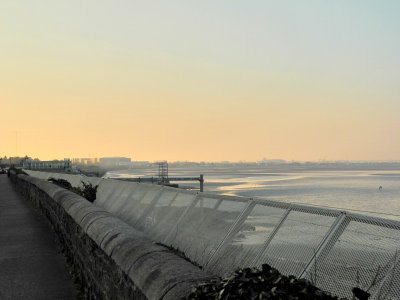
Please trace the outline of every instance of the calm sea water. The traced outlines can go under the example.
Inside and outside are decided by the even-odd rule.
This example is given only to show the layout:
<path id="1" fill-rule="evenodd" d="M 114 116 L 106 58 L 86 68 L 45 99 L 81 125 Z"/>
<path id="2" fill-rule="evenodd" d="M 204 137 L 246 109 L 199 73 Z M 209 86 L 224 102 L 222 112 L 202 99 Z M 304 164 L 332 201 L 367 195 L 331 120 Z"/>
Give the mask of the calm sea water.
<path id="1" fill-rule="evenodd" d="M 196 171 L 184 169 L 170 170 L 170 176 L 197 176 L 204 172 L 205 184 L 205 191 L 221 194 L 268 199 L 285 202 L 299 203 L 316 206 L 334 208 L 387 218 L 400 220 L 400 171 L 326 171 L 276 172 L 263 172 L 259 170 L 233 169 L 215 170 L 200 170 Z M 126 176 L 133 177 L 157 175 L 155 170 L 131 170 L 127 171 L 108 172 L 111 177 Z M 186 186 L 198 187 L 198 183 L 194 182 L 188 183 L 179 183 Z"/>

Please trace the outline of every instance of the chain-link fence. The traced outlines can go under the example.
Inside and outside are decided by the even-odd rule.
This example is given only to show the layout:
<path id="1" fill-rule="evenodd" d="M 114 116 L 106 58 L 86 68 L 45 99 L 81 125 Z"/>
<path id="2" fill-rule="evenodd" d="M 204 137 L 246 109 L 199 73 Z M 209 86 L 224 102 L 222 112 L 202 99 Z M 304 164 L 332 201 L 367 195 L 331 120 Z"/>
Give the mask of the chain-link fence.
<path id="1" fill-rule="evenodd" d="M 200 193 L 162 186 L 64 174 L 27 171 L 30 175 L 44 179 L 53 177 L 65 179 L 78 186 L 82 180 L 99 185 L 95 204 L 104 208 L 143 232 L 152 240 L 172 246 L 182 251 L 193 261 L 204 267 L 207 271 L 222 276 L 228 275 L 239 267 L 259 267 L 265 262 L 276 268 L 282 273 L 308 279 L 323 290 L 331 292 L 338 296 L 352 298 L 352 288 L 359 287 L 370 292 L 373 299 L 400 299 L 400 222 L 355 214 L 342 211 L 256 199 Z"/>

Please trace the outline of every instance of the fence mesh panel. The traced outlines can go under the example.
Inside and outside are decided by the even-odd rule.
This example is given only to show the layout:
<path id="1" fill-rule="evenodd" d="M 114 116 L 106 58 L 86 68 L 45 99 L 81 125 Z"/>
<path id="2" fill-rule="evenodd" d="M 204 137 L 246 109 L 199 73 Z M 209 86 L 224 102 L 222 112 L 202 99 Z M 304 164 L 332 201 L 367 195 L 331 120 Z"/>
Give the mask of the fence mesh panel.
<path id="1" fill-rule="evenodd" d="M 236 231 L 230 240 L 225 242 L 226 243 L 218 254 L 217 260 L 212 260 L 206 268 L 214 273 L 220 274 L 225 276 L 229 274 L 239 267 L 254 266 L 254 260 L 261 251 L 265 241 L 278 223 L 285 211 L 284 209 L 263 206 L 256 204 L 242 224 L 238 226 Z M 241 211 L 244 209 L 245 203 L 241 203 L 241 205 L 236 208 Z"/>
<path id="2" fill-rule="evenodd" d="M 323 289 L 345 297 L 350 297 L 352 287 L 359 287 L 365 290 L 369 288 L 369 292 L 373 295 L 377 295 L 381 289 L 388 295 L 386 299 L 400 299 L 399 281 L 393 281 L 397 286 L 396 290 L 389 293 L 389 290 L 394 288 L 390 284 L 390 276 L 394 267 L 394 271 L 393 280 L 398 276 L 398 272 L 396 273 L 400 248 L 400 230 L 380 226 L 372 221 L 367 223 L 358 221 L 354 218 L 347 226 L 344 231 L 332 247 L 327 255 L 320 260 L 316 259 L 316 264 L 305 277 L 312 280 Z"/>
<path id="3" fill-rule="evenodd" d="M 130 185 L 129 183 L 123 182 L 114 181 L 109 193 L 107 196 L 108 200 L 104 203 L 104 207 L 108 210 L 113 213 L 117 213 L 121 211 L 121 208 L 125 203 L 126 198 L 130 195 L 132 191 L 137 189 L 138 187 L 135 185 Z"/>
<path id="4" fill-rule="evenodd" d="M 178 194 L 178 190 L 174 189 L 172 190 L 164 187 L 162 194 L 159 199 L 155 204 L 153 208 L 150 212 L 145 219 L 135 225 L 136 227 L 145 233 L 149 236 L 152 236 L 153 232 L 158 224 L 164 219 L 167 218 L 167 213 L 169 210 L 169 208 L 175 200 Z"/>
<path id="5" fill-rule="evenodd" d="M 257 204 L 247 218 L 242 229 L 238 233 L 232 243 L 237 246 L 240 245 L 243 253 L 239 256 L 241 257 L 239 267 L 254 266 L 259 266 L 263 263 L 259 263 L 260 255 L 264 252 L 265 244 L 271 236 L 276 228 L 279 224 L 287 209 L 278 208 Z"/>
<path id="6" fill-rule="evenodd" d="M 386 276 L 382 282 L 376 290 L 376 294 L 375 299 L 400 299 L 399 285 L 400 281 L 400 261 L 399 254 L 397 254 L 394 260 L 390 263 L 391 267 L 386 274 Z"/>
<path id="7" fill-rule="evenodd" d="M 179 228 L 179 221 L 184 217 L 185 213 L 189 210 L 197 195 L 188 193 L 178 193 L 174 201 L 168 206 L 163 206 L 164 216 L 157 221 L 149 232 L 149 237 L 154 240 L 158 242 L 164 243 L 170 246 L 169 239 L 173 239 L 173 230 L 175 233 L 177 227 Z"/>
<path id="8" fill-rule="evenodd" d="M 204 265 L 210 256 L 217 248 L 226 235 L 228 231 L 237 218 L 246 203 L 241 203 L 230 201 L 225 201 L 217 207 L 216 207 L 220 200 L 207 197 L 206 198 L 200 197 L 195 206 L 190 209 L 176 228 L 171 240 L 169 241 L 173 247 L 178 248 L 194 261 L 200 265 Z"/>
<path id="9" fill-rule="evenodd" d="M 133 223 L 131 224 L 137 228 L 139 227 L 138 223 L 149 221 L 149 219 L 147 219 L 147 214 L 150 212 L 148 211 L 153 205 L 153 201 L 158 200 L 160 195 L 163 191 L 162 187 L 160 186 L 154 185 L 153 187 L 148 189 L 137 203 L 137 204 L 134 209 L 135 209 L 135 216 L 137 216 L 137 220 L 136 218 L 134 225 Z"/>
<path id="10" fill-rule="evenodd" d="M 117 189 L 119 185 L 118 186 L 118 181 L 112 180 L 103 180 L 99 185 L 97 191 L 95 204 L 102 206 L 111 204 L 111 201 L 109 201 L 110 197 Z"/>
<path id="11" fill-rule="evenodd" d="M 145 184 L 135 184 L 135 187 L 128 188 L 124 190 L 124 193 L 119 197 L 121 204 L 116 210 L 119 216 L 125 221 L 131 225 L 134 225 L 139 218 L 142 211 L 140 204 L 145 195 L 152 192 L 152 186 Z M 131 183 L 126 182 L 124 183 L 128 185 Z"/>
<path id="12" fill-rule="evenodd" d="M 329 217 L 322 215 L 318 215 L 292 210 L 287 217 L 267 247 L 259 260 L 258 265 L 262 263 L 267 263 L 273 266 L 286 275 L 293 275 L 298 276 L 312 258 L 327 232 L 335 220 L 335 217 Z"/>

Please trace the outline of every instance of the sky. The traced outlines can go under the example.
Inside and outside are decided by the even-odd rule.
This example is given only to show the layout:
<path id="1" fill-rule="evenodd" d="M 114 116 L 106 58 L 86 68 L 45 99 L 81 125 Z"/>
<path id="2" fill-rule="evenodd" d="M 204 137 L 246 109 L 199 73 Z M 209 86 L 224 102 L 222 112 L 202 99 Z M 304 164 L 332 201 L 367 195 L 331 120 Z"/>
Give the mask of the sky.
<path id="1" fill-rule="evenodd" d="M 255 161 L 263 158 L 307 161 L 330 160 L 400 160 L 400 1 L 266 1 L 193 1 L 63 0 L 53 1 L 1 0 L 0 6 L 0 156 L 27 155 L 44 159 L 83 157 L 126 156 L 135 160 L 202 161 Z"/>

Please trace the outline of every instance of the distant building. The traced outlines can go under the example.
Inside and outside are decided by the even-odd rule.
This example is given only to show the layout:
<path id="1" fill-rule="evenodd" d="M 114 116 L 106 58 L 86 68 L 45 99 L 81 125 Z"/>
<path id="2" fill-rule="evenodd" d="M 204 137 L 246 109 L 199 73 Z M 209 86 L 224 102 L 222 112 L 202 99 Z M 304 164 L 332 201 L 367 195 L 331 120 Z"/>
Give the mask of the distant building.
<path id="1" fill-rule="evenodd" d="M 73 158 L 72 161 L 73 164 L 90 165 L 94 165 L 99 164 L 100 159 L 98 158 Z"/>
<path id="2" fill-rule="evenodd" d="M 88 166 L 93 165 L 100 165 L 104 167 L 125 166 L 130 166 L 131 164 L 131 158 L 123 157 L 104 157 L 102 158 L 74 158 L 71 160 L 73 164 L 78 165 L 84 165 Z"/>
<path id="3" fill-rule="evenodd" d="M 132 167 L 146 167 L 154 165 L 148 161 L 132 161 L 131 164 Z"/>
<path id="4" fill-rule="evenodd" d="M 127 166 L 131 165 L 131 158 L 121 157 L 102 157 L 104 158 L 100 158 L 100 164 L 103 166 Z"/>
<path id="5" fill-rule="evenodd" d="M 72 158 L 72 160 L 71 160 L 73 164 L 84 164 L 85 158 Z"/>
<path id="6" fill-rule="evenodd" d="M 72 162 L 68 159 L 64 159 L 63 161 L 59 160 L 47 161 L 43 161 L 28 159 L 26 159 L 23 163 L 23 167 L 24 169 L 33 170 L 45 170 L 49 169 L 56 170 L 61 170 L 70 171 L 72 167 Z"/>

